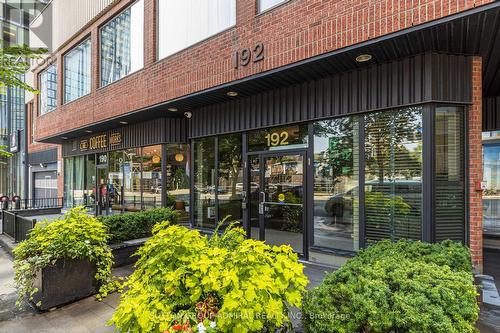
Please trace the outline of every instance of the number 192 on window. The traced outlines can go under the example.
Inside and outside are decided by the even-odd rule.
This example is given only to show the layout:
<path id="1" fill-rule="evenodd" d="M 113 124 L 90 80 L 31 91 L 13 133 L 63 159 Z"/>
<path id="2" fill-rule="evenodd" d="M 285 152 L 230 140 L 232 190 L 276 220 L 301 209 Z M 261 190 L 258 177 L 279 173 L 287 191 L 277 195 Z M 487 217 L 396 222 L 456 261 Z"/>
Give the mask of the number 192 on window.
<path id="1" fill-rule="evenodd" d="M 289 136 L 289 133 L 285 131 L 281 132 L 276 132 L 268 133 L 265 137 L 268 148 L 269 147 L 281 146 L 289 144 L 288 140 Z"/>

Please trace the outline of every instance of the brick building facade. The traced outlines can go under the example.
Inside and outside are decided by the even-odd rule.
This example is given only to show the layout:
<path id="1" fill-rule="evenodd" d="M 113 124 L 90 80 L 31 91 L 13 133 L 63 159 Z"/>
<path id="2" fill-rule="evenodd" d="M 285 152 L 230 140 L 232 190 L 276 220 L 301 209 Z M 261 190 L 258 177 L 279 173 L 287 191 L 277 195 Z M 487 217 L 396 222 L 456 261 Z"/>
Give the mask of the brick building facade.
<path id="1" fill-rule="evenodd" d="M 135 1 L 112 1 L 51 54 L 57 69 L 57 102 L 53 111 L 40 114 L 40 98 L 34 99 L 34 142 L 29 148 L 32 153 L 57 147 L 61 166 L 57 190 L 75 202 L 78 195 L 86 200 L 93 194 L 94 204 L 99 205 L 99 154 L 106 154 L 104 183 L 112 178 L 121 195 L 115 205 L 125 211 L 127 191 L 134 192 L 134 178 L 140 186 L 140 206 L 156 191 L 161 192 L 161 202 L 165 203 L 169 189 L 179 188 L 180 181 L 170 174 L 170 168 L 177 172 L 181 156 L 189 162 L 182 165 L 190 183 L 183 199 L 190 224 L 204 228 L 230 211 L 234 213 L 233 198 L 239 197 L 237 214 L 249 232 L 264 239 L 276 229 L 300 243 L 300 253 L 310 260 L 338 264 L 344 259 L 324 259 L 328 256 L 346 258 L 379 237 L 403 238 L 418 234 L 420 240 L 435 241 L 446 235 L 470 243 L 475 267 L 482 270 L 482 159 L 481 142 L 483 98 L 487 98 L 482 87 L 483 78 L 496 70 L 492 47 L 496 42 L 493 37 L 487 39 L 485 26 L 499 10 L 494 1 L 399 1 L 289 0 L 260 13 L 258 0 L 235 1 L 235 24 L 162 58 L 159 54 L 159 41 L 164 37 L 159 28 L 159 1 L 143 0 L 143 67 L 102 87 L 102 29 Z M 401 171 L 396 163 L 389 176 L 372 164 L 366 153 L 377 154 L 370 126 L 370 113 L 396 121 L 392 113 L 382 116 L 382 110 L 405 110 L 417 124 L 406 146 L 409 155 L 422 154 L 421 165 L 410 175 Z M 385 193 L 385 178 L 391 178 L 388 197 L 402 197 L 409 202 L 415 200 L 414 222 L 407 222 L 406 231 L 397 230 L 398 217 L 390 218 L 393 231 L 378 235 L 386 227 L 370 220 L 371 208 L 364 200 L 374 192 Z M 88 37 L 90 41 L 90 92 L 66 104 L 64 88 L 65 56 Z M 350 159 L 336 177 L 332 162 L 321 158 L 333 152 L 337 137 L 328 137 L 329 150 L 318 151 L 317 121 L 348 119 L 356 123 L 349 138 Z M 449 232 L 436 221 L 441 218 L 431 198 L 440 198 L 439 177 L 433 174 L 441 167 L 448 170 L 445 188 L 463 192 L 464 213 L 445 220 L 463 232 Z M 270 203 L 263 214 L 259 206 L 275 194 L 281 204 L 290 204 L 279 196 L 294 196 L 292 205 L 302 205 L 299 227 L 287 229 L 267 225 L 291 223 L 283 212 L 274 213 Z M 223 146 L 230 133 L 239 133 L 241 173 L 225 174 Z M 455 110 L 457 125 L 464 113 L 462 132 L 453 134 L 463 145 L 451 148 L 452 137 L 440 138 L 434 122 L 441 113 L 449 118 Z M 142 160 L 128 162 L 126 152 L 117 172 L 110 171 L 115 150 L 126 151 L 155 144 L 161 152 L 154 153 L 141 148 Z M 97 169 L 95 179 L 85 171 L 80 190 L 73 189 L 79 181 L 77 162 L 63 159 L 91 155 Z M 287 147 L 280 141 L 272 148 L 271 135 L 278 134 L 300 141 L 302 126 L 309 136 L 300 143 Z M 441 151 L 432 144 L 445 139 L 445 155 L 451 160 L 444 166 L 436 166 L 433 161 Z M 209 137 L 214 169 L 204 174 L 206 146 Z M 469 164 L 460 171 L 451 170 L 453 151 L 464 151 L 456 168 Z M 398 192 L 398 187 L 410 187 L 417 183 L 419 197 Z M 104 147 L 86 148 L 100 134 L 108 141 Z M 254 134 L 261 130 L 262 147 L 252 151 Z M 176 145 L 185 145 L 184 150 L 176 150 L 170 167 L 169 151 Z M 397 159 L 397 141 L 389 141 L 395 148 L 386 153 Z M 111 148 L 109 140 L 119 134 L 121 143 Z M 452 135 L 451 117 L 443 127 Z M 47 68 L 42 66 L 33 71 L 36 78 Z M 329 170 L 330 178 L 320 175 L 323 166 Z M 63 175 L 69 166 L 75 178 Z M 251 192 L 254 186 L 265 196 Z M 259 167 L 251 168 L 254 156 Z M 290 230 L 300 230 L 299 239 Z M 457 173 L 453 185 L 450 173 Z M 65 179 L 73 182 L 73 187 L 66 185 Z M 274 134 L 272 129 L 286 126 Z M 300 184 L 290 189 L 285 184 Z M 336 247 L 335 242 L 347 244 Z"/>

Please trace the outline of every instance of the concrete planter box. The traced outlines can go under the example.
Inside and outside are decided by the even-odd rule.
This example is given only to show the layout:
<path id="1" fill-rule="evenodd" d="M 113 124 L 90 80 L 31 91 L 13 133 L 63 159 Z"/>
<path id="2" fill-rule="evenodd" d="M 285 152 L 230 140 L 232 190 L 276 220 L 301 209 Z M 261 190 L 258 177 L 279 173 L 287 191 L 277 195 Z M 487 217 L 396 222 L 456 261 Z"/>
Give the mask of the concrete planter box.
<path id="1" fill-rule="evenodd" d="M 149 238 L 142 238 L 138 239 L 122 242 L 124 243 L 114 244 L 110 245 L 114 259 L 113 268 L 134 264 L 139 258 L 136 256 L 131 256 L 136 252 L 138 248 L 142 246 Z"/>
<path id="2" fill-rule="evenodd" d="M 98 289 L 98 283 L 95 278 L 97 268 L 95 264 L 87 260 L 73 259 L 60 259 L 52 266 L 46 267 L 41 270 L 38 275 L 34 285 L 39 291 L 33 295 L 33 303 L 37 309 L 44 311 L 49 309 L 67 304 L 95 294 Z M 41 300 L 40 306 L 35 305 Z"/>

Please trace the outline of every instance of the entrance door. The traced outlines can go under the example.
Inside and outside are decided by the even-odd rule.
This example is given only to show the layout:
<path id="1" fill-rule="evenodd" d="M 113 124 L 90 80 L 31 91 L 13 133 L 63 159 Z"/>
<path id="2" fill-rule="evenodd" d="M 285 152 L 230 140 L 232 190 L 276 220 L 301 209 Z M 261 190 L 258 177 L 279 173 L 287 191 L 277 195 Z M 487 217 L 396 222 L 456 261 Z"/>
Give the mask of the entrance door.
<path id="1" fill-rule="evenodd" d="M 278 245 L 289 244 L 298 254 L 304 254 L 304 209 L 305 199 L 304 190 L 305 152 L 288 153 L 253 155 L 249 157 L 250 172 L 249 179 L 250 210 L 249 214 L 250 220 L 249 227 L 250 236 L 255 239 L 263 240 L 270 245 Z"/>

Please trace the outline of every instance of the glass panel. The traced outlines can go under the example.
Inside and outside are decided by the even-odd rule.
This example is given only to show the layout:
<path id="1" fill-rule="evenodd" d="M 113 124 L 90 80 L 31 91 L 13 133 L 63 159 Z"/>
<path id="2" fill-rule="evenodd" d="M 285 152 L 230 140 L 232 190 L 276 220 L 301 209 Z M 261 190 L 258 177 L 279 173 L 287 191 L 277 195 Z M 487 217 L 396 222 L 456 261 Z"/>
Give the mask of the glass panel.
<path id="1" fill-rule="evenodd" d="M 74 164 L 74 175 L 75 179 L 74 186 L 74 193 L 73 198 L 75 206 L 80 206 L 85 204 L 84 199 L 85 183 L 84 185 L 85 175 L 85 156 L 80 156 L 73 158 L 75 159 Z"/>
<path id="2" fill-rule="evenodd" d="M 162 151 L 162 145 L 156 145 L 143 148 L 143 180 L 142 184 L 143 192 L 143 205 L 145 209 L 149 209 L 159 207 L 161 207 L 162 177 L 161 165 Z"/>
<path id="3" fill-rule="evenodd" d="M 39 79 L 40 81 L 40 116 L 54 110 L 57 104 L 57 68 L 56 64 L 51 64 L 47 69 L 40 73 Z"/>
<path id="4" fill-rule="evenodd" d="M 224 30 L 236 24 L 236 0 L 159 0 L 158 5 L 158 32 L 159 36 L 158 41 L 159 44 L 158 51 L 160 59 L 173 54 Z"/>
<path id="5" fill-rule="evenodd" d="M 98 204 L 97 206 L 99 215 L 110 215 L 110 204 L 109 199 L 107 195 L 107 191 L 108 187 L 107 184 L 108 174 L 107 167 L 100 166 L 97 169 L 98 188 L 97 195 L 97 200 Z M 104 155 L 99 155 L 102 156 Z"/>
<path id="6" fill-rule="evenodd" d="M 178 221 L 182 223 L 189 223 L 190 199 L 190 154 L 189 145 L 185 144 L 178 145 L 176 144 L 167 145 L 167 175 L 166 173 L 167 181 L 167 192 L 175 201 L 175 208 L 179 215 Z"/>
<path id="7" fill-rule="evenodd" d="M 215 201 L 215 137 L 210 137 L 197 140 L 194 143 L 194 198 L 195 202 L 193 204 L 194 225 L 198 227 L 209 228 L 213 228 L 216 226 Z"/>
<path id="8" fill-rule="evenodd" d="M 219 163 L 218 170 L 218 193 L 219 215 L 221 220 L 230 215 L 230 221 L 239 220 L 240 222 L 242 218 L 243 180 L 242 153 L 242 141 L 241 134 L 232 134 L 230 135 L 220 136 L 218 140 L 218 159 Z"/>
<path id="9" fill-rule="evenodd" d="M 123 205 L 125 211 L 137 211 L 141 210 L 141 148 L 132 148 L 124 151 L 123 176 Z"/>
<path id="10" fill-rule="evenodd" d="M 96 192 L 96 166 L 95 155 L 86 155 L 86 176 L 85 187 L 86 191 L 84 195 L 85 206 L 86 205 L 89 212 L 93 213 L 95 212 Z"/>
<path id="11" fill-rule="evenodd" d="M 500 143 L 490 143 L 483 146 L 484 172 L 484 179 L 487 184 L 487 188 L 483 194 L 483 207 L 484 235 L 496 235 L 500 234 Z"/>
<path id="12" fill-rule="evenodd" d="M 68 54 L 64 56 L 64 90 L 65 102 L 69 102 L 87 94 L 90 93 L 91 51 L 91 43 L 90 39 L 88 39 L 69 52 Z"/>
<path id="13" fill-rule="evenodd" d="M 108 177 L 106 193 L 110 208 L 112 213 L 119 213 L 123 209 L 122 205 L 123 181 L 123 173 L 124 155 L 122 151 L 116 151 L 108 153 Z"/>
<path id="14" fill-rule="evenodd" d="M 395 241 L 402 238 L 411 239 L 421 239 L 422 172 L 422 111 L 420 107 L 392 111 L 372 113 L 365 116 L 365 150 L 366 154 L 365 185 L 366 240 L 368 244 L 383 239 L 389 239 Z"/>
<path id="15" fill-rule="evenodd" d="M 248 141 L 249 151 L 255 151 L 278 150 L 300 148 L 308 148 L 308 129 L 307 125 L 295 125 L 285 127 L 266 129 L 248 132 Z"/>
<path id="16" fill-rule="evenodd" d="M 302 155 L 288 155 L 290 156 L 270 157 L 264 158 L 264 188 L 266 205 L 265 206 L 265 237 L 266 243 L 273 245 L 289 244 L 297 253 L 303 253 L 303 222 L 302 217 L 304 188 L 303 190 L 304 161 Z"/>
<path id="17" fill-rule="evenodd" d="M 249 186 L 249 199 L 250 207 L 249 211 L 250 219 L 250 224 L 249 228 L 250 236 L 253 239 L 259 240 L 259 230 L 260 224 L 259 220 L 260 186 L 261 175 L 260 162 L 260 157 L 252 154 L 249 158 L 249 171 L 250 169 L 249 178 L 250 181 Z"/>
<path id="18" fill-rule="evenodd" d="M 435 193 L 434 197 L 435 207 L 435 240 L 440 241 L 448 239 L 464 242 L 465 238 L 465 187 L 464 160 L 463 109 L 460 107 L 437 107 L 435 113 Z"/>
<path id="19" fill-rule="evenodd" d="M 144 32 L 144 0 L 139 0 L 101 28 L 100 34 L 101 56 L 101 86 L 105 86 L 143 67 L 144 43 L 143 44 Z"/>
<path id="20" fill-rule="evenodd" d="M 289 0 L 258 0 L 259 6 L 259 12 L 262 12 L 273 7 L 285 2 Z"/>
<path id="21" fill-rule="evenodd" d="M 318 122 L 314 123 L 314 245 L 356 252 L 359 248 L 359 186 L 358 182 L 359 172 L 359 137 L 357 116 Z"/>
<path id="22" fill-rule="evenodd" d="M 74 178 L 74 158 L 70 157 L 71 158 L 65 158 L 64 161 L 64 203 L 65 207 L 73 207 L 73 200 Z"/>

